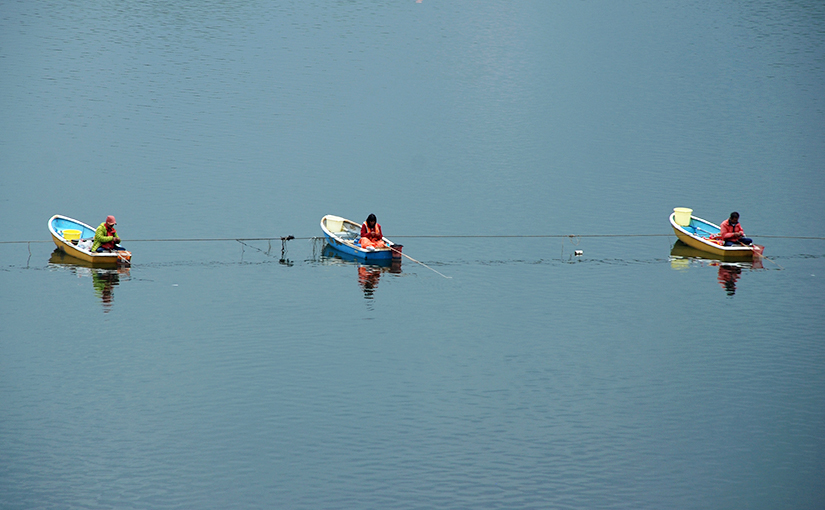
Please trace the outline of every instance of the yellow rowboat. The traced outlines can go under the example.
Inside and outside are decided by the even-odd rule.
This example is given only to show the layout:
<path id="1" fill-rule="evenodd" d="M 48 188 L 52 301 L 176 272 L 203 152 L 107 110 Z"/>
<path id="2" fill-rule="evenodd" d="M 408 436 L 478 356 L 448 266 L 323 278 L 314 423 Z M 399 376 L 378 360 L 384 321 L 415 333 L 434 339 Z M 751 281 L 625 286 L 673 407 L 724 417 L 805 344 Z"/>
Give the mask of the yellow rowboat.
<path id="1" fill-rule="evenodd" d="M 737 260 L 750 260 L 761 257 L 765 246 L 757 245 L 743 245 L 725 246 L 721 240 L 715 239 L 720 234 L 720 227 L 706 220 L 690 215 L 682 215 L 677 222 L 677 212 L 673 212 L 670 216 L 670 223 L 678 239 L 688 246 L 717 258 L 722 261 Z"/>
<path id="2" fill-rule="evenodd" d="M 59 250 L 64 252 L 68 255 L 81 261 L 89 263 L 94 267 L 115 267 L 119 265 L 131 265 L 131 253 L 125 250 L 99 253 L 91 253 L 91 249 L 95 233 L 95 229 L 84 223 L 71 218 L 59 215 L 55 215 L 48 220 L 48 226 L 52 239 Z"/>

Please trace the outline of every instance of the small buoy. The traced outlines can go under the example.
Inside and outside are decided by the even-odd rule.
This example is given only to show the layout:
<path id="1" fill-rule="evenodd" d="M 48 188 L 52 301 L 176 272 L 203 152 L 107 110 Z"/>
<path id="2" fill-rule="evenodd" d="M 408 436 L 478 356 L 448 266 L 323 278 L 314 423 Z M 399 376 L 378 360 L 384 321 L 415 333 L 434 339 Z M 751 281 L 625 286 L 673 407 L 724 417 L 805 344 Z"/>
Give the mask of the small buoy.
<path id="1" fill-rule="evenodd" d="M 583 255 L 583 251 L 581 250 L 575 250 L 574 253 L 575 256 L 581 256 Z"/>

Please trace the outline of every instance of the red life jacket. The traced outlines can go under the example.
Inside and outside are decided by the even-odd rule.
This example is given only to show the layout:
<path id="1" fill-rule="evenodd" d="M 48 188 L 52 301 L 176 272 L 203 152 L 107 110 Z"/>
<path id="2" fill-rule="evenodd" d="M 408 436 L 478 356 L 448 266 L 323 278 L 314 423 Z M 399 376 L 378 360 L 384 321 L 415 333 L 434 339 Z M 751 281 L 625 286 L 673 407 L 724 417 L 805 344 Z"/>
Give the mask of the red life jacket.
<path id="1" fill-rule="evenodd" d="M 109 236 L 116 237 L 117 235 L 116 229 L 108 224 L 106 224 L 106 235 Z M 109 241 L 111 242 L 101 243 L 100 247 L 105 249 L 112 250 L 115 245 L 115 241 Z"/>

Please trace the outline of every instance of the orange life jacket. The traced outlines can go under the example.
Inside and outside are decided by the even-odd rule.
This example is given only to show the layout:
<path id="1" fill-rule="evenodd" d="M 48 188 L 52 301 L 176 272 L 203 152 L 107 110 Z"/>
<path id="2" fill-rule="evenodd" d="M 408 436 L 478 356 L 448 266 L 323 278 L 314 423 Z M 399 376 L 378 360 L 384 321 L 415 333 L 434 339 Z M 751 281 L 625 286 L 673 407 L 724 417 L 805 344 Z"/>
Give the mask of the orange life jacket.
<path id="1" fill-rule="evenodd" d="M 365 221 L 362 225 L 362 232 L 365 230 L 367 235 L 364 235 L 363 232 L 361 237 L 365 237 L 372 240 L 381 240 L 383 237 L 380 226 L 376 221 L 375 228 L 371 229 Z"/>

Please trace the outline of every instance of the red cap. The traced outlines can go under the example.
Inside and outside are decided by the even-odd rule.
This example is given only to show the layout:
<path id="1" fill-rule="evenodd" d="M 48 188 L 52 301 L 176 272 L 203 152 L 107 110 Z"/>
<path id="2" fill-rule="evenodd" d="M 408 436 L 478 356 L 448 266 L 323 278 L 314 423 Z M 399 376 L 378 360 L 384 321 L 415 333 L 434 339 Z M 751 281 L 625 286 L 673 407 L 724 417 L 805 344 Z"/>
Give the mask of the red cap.
<path id="1" fill-rule="evenodd" d="M 106 219 L 106 223 L 111 224 L 116 224 L 116 221 L 114 216 L 113 215 L 109 215 Z"/>

